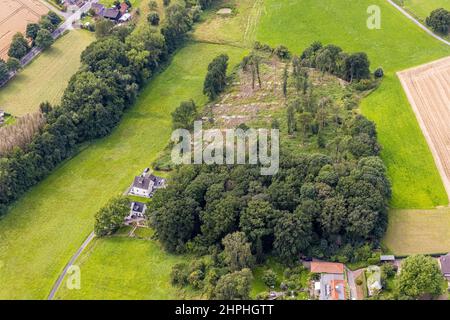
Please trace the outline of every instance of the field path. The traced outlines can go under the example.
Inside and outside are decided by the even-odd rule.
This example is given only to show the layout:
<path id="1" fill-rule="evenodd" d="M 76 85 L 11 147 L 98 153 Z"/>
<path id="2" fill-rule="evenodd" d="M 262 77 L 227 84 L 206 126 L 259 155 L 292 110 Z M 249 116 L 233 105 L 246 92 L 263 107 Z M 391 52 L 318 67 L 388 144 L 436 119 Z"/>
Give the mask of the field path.
<path id="1" fill-rule="evenodd" d="M 72 257 L 59 276 L 57 280 L 53 286 L 51 291 L 48 297 L 48 301 L 53 299 L 61 284 L 63 280 L 66 275 L 68 270 L 78 258 L 80 255 L 84 250 L 91 242 L 94 238 L 95 236 L 94 232 L 91 232 L 91 233 Z"/>
<path id="2" fill-rule="evenodd" d="M 386 0 L 409 19 L 415 23 L 418 26 L 430 35 L 440 41 L 450 46 L 450 42 L 446 40 L 434 33 L 421 23 L 408 13 L 408 12 L 391 0 Z"/>

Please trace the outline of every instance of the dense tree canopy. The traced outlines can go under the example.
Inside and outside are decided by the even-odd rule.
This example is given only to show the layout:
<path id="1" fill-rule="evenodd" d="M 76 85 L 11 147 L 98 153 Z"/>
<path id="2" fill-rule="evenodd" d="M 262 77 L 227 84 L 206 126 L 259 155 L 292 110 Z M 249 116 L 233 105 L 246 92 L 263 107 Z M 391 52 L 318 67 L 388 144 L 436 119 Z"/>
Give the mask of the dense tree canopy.
<path id="1" fill-rule="evenodd" d="M 223 276 L 219 279 L 217 284 L 214 290 L 213 297 L 218 300 L 248 300 L 250 297 L 252 274 L 250 269 L 245 269 L 227 274 Z"/>
<path id="2" fill-rule="evenodd" d="M 174 129 L 182 129 L 191 130 L 193 127 L 193 123 L 195 119 L 196 119 L 198 115 L 196 106 L 193 100 L 189 100 L 191 101 L 186 101 L 182 102 L 178 108 L 172 113 L 172 121 Z"/>
<path id="3" fill-rule="evenodd" d="M 4 61 L 0 59 L 0 83 L 1 83 L 6 80 L 9 76 L 9 70 L 7 65 Z"/>
<path id="4" fill-rule="evenodd" d="M 211 100 L 215 99 L 226 87 L 226 74 L 228 66 L 228 62 L 229 58 L 227 55 L 223 54 L 217 57 L 210 63 L 208 67 L 208 71 L 204 82 L 204 86 L 203 93 L 208 96 Z"/>
<path id="5" fill-rule="evenodd" d="M 426 24 L 434 30 L 432 31 L 446 35 L 449 33 L 450 29 L 450 11 L 447 10 L 443 8 L 439 8 L 431 12 L 430 16 L 426 18 Z"/>
<path id="6" fill-rule="evenodd" d="M 128 214 L 130 210 L 130 203 L 128 199 L 124 197 L 112 198 L 103 208 L 102 208 L 97 212 L 95 218 L 94 231 L 97 236 L 104 236 L 109 235 L 117 231 L 120 226 L 122 226 L 125 218 Z"/>
<path id="7" fill-rule="evenodd" d="M 414 255 L 405 259 L 402 263 L 401 271 L 396 281 L 397 286 L 400 296 L 412 299 L 414 299 L 429 295 L 434 297 L 442 293 L 443 283 L 444 279 L 439 268 L 437 261 L 432 257 L 420 255 Z"/>
<path id="8" fill-rule="evenodd" d="M 38 48 L 45 49 L 49 48 L 52 44 L 53 44 L 54 40 L 51 34 L 48 30 L 44 29 L 42 29 L 38 31 L 35 39 L 35 44 Z"/>
<path id="9" fill-rule="evenodd" d="M 26 55 L 29 50 L 30 49 L 27 41 L 21 33 L 16 33 L 13 37 L 12 42 L 8 51 L 8 56 L 20 59 Z"/>

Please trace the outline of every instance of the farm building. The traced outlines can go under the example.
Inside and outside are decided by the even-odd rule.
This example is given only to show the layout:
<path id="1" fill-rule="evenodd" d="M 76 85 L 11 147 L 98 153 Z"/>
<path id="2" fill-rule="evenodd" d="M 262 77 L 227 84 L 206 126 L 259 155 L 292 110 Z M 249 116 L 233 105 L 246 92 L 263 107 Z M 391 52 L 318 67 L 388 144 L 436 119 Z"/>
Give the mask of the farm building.
<path id="1" fill-rule="evenodd" d="M 383 262 L 390 263 L 394 263 L 395 261 L 395 256 L 393 255 L 381 255 L 380 258 L 380 262 L 385 263 Z"/>
<path id="2" fill-rule="evenodd" d="M 315 293 L 319 296 L 319 300 L 346 300 L 346 282 L 344 272 L 345 272 L 344 265 L 340 263 L 322 262 L 317 262 L 313 261 L 311 264 L 311 272 L 316 273 L 321 273 L 320 280 L 314 283 Z"/>
<path id="3" fill-rule="evenodd" d="M 91 6 L 91 8 L 93 11 L 95 15 L 99 16 L 103 16 L 104 10 L 105 12 L 105 7 L 101 4 L 97 3 L 93 3 Z"/>
<path id="4" fill-rule="evenodd" d="M 118 9 L 114 8 L 108 8 L 106 9 L 105 9 L 102 16 L 107 19 L 114 20 L 112 21 L 117 21 L 120 17 L 120 12 Z"/>
<path id="5" fill-rule="evenodd" d="M 131 20 L 132 16 L 130 15 L 132 14 L 126 13 L 119 18 L 119 22 L 126 22 L 130 20 Z"/>

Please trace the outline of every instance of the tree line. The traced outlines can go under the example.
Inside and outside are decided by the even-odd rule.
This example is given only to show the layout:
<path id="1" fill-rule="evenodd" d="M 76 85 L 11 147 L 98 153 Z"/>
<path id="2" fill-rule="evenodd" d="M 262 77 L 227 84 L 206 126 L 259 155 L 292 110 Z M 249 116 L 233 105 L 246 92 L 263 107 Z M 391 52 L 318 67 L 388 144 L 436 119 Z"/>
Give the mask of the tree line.
<path id="1" fill-rule="evenodd" d="M 53 44 L 54 40 L 51 34 L 63 20 L 54 12 L 50 11 L 49 13 L 41 17 L 38 23 L 29 23 L 26 28 L 26 36 L 19 32 L 14 35 L 8 52 L 9 57 L 7 61 L 0 59 L 0 83 L 8 79 L 10 72 L 15 72 L 21 68 L 20 60 L 30 51 L 32 47 L 37 46 L 38 48 L 45 49 L 49 47 Z"/>
<path id="2" fill-rule="evenodd" d="M 149 26 L 134 32 L 132 26 L 115 27 L 110 36 L 99 39 L 88 46 L 81 56 L 82 67 L 71 79 L 63 95 L 60 105 L 51 106 L 47 103 L 41 105 L 41 110 L 46 119 L 46 125 L 32 140 L 30 144 L 22 148 L 17 148 L 0 162 L 0 213 L 6 212 L 7 206 L 31 187 L 50 173 L 60 162 L 74 154 L 79 144 L 90 140 L 108 135 L 119 122 L 124 111 L 134 102 L 141 87 L 168 58 L 171 53 L 182 44 L 187 32 L 192 28 L 191 10 L 189 6 L 177 3 L 166 8 L 166 18 L 160 31 Z"/>

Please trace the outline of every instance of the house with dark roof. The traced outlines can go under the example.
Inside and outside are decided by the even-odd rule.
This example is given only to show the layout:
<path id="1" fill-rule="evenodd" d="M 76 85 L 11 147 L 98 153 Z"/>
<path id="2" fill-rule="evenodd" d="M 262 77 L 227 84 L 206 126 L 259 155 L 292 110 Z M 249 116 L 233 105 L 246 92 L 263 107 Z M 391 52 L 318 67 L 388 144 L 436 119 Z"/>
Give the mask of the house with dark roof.
<path id="1" fill-rule="evenodd" d="M 155 190 L 165 187 L 165 179 L 156 176 L 148 173 L 149 171 L 147 168 L 142 175 L 135 177 L 130 189 L 129 194 L 148 198 L 152 196 Z"/>
<path id="2" fill-rule="evenodd" d="M 125 219 L 124 224 L 125 222 L 125 225 L 137 224 L 138 226 L 145 225 L 146 220 L 146 216 L 145 213 L 147 209 L 147 207 L 145 203 L 139 202 L 135 201 L 137 202 L 131 202 L 130 210 L 129 214 Z"/>
<path id="3" fill-rule="evenodd" d="M 93 3 L 91 6 L 91 8 L 96 16 L 103 16 L 104 10 L 105 12 L 105 7 L 101 4 L 97 3 Z"/>
<path id="4" fill-rule="evenodd" d="M 438 261 L 439 261 L 439 265 L 442 273 L 448 282 L 450 282 L 450 253 L 447 253 L 449 254 L 440 257 Z"/>
<path id="5" fill-rule="evenodd" d="M 104 10 L 103 15 L 104 18 L 109 19 L 115 21 L 116 21 L 119 19 L 121 15 L 119 9 L 115 8 L 108 8 Z"/>

